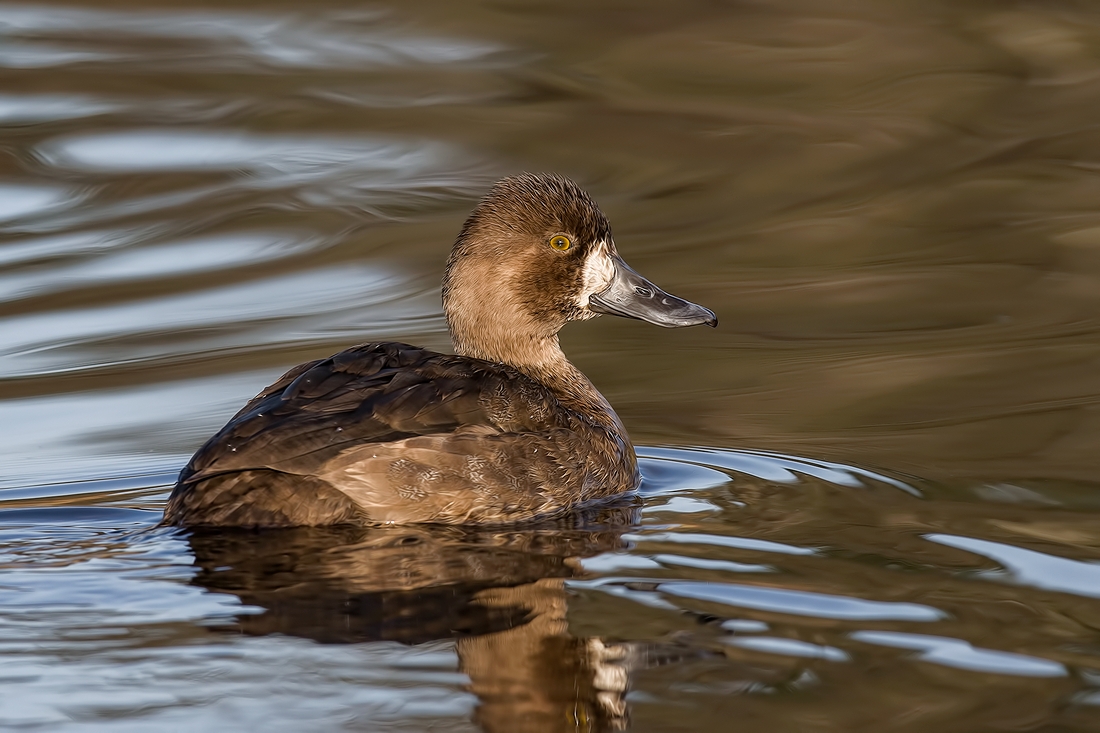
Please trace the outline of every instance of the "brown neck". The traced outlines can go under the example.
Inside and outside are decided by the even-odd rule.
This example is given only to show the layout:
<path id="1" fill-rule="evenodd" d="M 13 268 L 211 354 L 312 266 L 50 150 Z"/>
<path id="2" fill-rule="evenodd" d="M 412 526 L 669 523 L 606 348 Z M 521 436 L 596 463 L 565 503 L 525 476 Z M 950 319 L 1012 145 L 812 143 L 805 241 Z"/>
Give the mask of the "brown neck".
<path id="1" fill-rule="evenodd" d="M 478 328 L 468 328 L 468 320 L 447 312 L 455 353 L 508 365 L 527 375 L 550 389 L 564 406 L 602 426 L 625 434 L 625 430 L 610 405 L 586 376 L 570 362 L 560 348 L 557 334 L 540 335 L 523 328 L 500 328 L 508 319 L 499 316 L 494 320 L 473 319 Z M 485 328 L 485 322 L 495 324 L 493 328 Z"/>
<path id="2" fill-rule="evenodd" d="M 559 346 L 556 333 L 540 333 L 529 327 L 523 318 L 509 318 L 507 313 L 462 315 L 448 310 L 447 319 L 456 353 L 499 363 L 507 364 L 533 376 L 540 373 L 572 368 Z"/>
<path id="3" fill-rule="evenodd" d="M 455 350 L 459 354 L 511 365 L 533 376 L 538 372 L 552 372 L 570 366 L 558 344 L 557 333 L 565 321 L 535 317 L 525 305 L 515 281 L 514 262 L 502 258 L 469 261 L 452 254 L 443 283 L 443 307 Z"/>
<path id="4" fill-rule="evenodd" d="M 476 260 L 476 266 L 453 252 L 443 283 L 443 307 L 456 353 L 511 366 L 550 389 L 563 405 L 597 424 L 625 435 L 622 425 L 609 404 L 587 378 L 569 362 L 559 346 L 558 332 L 565 322 L 565 317 L 544 313 L 536 316 L 524 301 L 522 288 L 516 285 L 516 261 L 503 258 Z"/>

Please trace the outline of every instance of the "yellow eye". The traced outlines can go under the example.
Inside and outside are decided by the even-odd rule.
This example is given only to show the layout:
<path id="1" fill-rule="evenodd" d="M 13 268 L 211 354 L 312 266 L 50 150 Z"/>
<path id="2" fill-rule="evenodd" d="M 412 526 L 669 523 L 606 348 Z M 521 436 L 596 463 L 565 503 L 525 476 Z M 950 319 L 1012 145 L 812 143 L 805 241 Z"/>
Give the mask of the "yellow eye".
<path id="1" fill-rule="evenodd" d="M 572 244 L 569 238 L 563 235 L 556 235 L 550 239 L 550 246 L 559 251 L 567 251 L 572 245 Z"/>

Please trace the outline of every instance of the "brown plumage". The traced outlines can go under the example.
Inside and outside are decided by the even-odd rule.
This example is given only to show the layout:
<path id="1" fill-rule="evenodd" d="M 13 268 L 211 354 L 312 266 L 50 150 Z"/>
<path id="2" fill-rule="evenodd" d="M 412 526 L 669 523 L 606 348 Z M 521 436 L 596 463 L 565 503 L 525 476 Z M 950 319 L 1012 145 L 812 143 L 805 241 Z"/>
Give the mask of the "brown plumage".
<path id="1" fill-rule="evenodd" d="M 620 420 L 588 379 L 565 359 L 556 336 L 563 324 L 608 312 L 673 327 L 717 322 L 710 311 L 666 294 L 633 271 L 617 256 L 608 222 L 591 198 L 574 183 L 559 176 L 525 174 L 500 181 L 470 215 L 454 245 L 443 282 L 443 304 L 457 355 L 443 355 L 400 343 L 368 343 L 295 368 L 255 397 L 197 452 L 182 472 L 165 510 L 165 523 L 181 525 L 260 526 L 414 523 L 506 523 L 553 515 L 574 506 L 633 490 L 639 481 L 635 454 Z"/>

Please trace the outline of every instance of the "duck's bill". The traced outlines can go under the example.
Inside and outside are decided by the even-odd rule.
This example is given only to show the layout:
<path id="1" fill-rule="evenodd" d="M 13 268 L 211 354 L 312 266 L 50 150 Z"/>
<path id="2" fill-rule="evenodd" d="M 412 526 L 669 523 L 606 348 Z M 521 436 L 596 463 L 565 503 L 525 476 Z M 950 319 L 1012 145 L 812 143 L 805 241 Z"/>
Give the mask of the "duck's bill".
<path id="1" fill-rule="evenodd" d="M 628 266 L 618 255 L 611 257 L 614 263 L 614 275 L 610 286 L 589 298 L 588 308 L 595 312 L 642 320 L 659 326 L 673 328 L 706 324 L 715 327 L 719 324 L 716 315 L 709 309 L 666 293 Z"/>

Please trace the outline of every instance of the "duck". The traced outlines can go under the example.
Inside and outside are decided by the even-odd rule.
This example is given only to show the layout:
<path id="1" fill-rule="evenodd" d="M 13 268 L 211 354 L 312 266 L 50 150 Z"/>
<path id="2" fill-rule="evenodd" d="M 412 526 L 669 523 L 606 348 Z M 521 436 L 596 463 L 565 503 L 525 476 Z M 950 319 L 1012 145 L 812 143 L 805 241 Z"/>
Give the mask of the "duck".
<path id="1" fill-rule="evenodd" d="M 526 173 L 499 180 L 471 211 L 453 244 L 442 281 L 442 306 L 455 353 L 446 354 L 398 342 L 365 343 L 291 369 L 249 401 L 198 450 L 182 470 L 166 504 L 162 525 L 248 528 L 347 525 L 496 525 L 546 519 L 636 491 L 641 481 L 635 450 L 617 413 L 589 379 L 565 357 L 557 334 L 566 323 L 610 315 L 642 320 L 661 327 L 718 326 L 712 310 L 667 293 L 631 268 L 617 252 L 610 224 L 591 196 L 572 180 L 556 174 Z"/>

